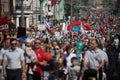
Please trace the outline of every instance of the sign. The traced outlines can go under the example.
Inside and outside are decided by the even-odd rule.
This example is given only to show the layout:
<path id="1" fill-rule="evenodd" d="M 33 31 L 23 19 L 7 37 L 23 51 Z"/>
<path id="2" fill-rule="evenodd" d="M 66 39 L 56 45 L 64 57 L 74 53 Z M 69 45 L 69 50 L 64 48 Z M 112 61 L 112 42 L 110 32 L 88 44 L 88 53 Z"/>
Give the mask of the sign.
<path id="1" fill-rule="evenodd" d="M 0 32 L 1 34 L 4 29 L 9 29 L 8 24 L 8 16 L 3 16 L 5 17 L 1 17 L 0 20 Z"/>

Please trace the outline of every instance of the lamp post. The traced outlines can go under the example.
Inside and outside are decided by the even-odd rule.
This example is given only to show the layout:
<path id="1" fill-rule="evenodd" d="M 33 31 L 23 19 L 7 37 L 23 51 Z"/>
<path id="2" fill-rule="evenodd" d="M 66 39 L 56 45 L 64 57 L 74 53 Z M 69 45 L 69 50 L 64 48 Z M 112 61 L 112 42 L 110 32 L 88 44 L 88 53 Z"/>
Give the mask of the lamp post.
<path id="1" fill-rule="evenodd" d="M 70 2 L 71 6 L 71 19 L 73 15 L 73 12 L 72 14 L 73 10 L 72 8 L 73 6 L 72 2 L 74 1 L 71 0 L 71 4 Z"/>
<path id="2" fill-rule="evenodd" d="M 21 0 L 21 27 L 25 27 L 24 16 L 24 10 L 23 1 L 25 0 Z"/>

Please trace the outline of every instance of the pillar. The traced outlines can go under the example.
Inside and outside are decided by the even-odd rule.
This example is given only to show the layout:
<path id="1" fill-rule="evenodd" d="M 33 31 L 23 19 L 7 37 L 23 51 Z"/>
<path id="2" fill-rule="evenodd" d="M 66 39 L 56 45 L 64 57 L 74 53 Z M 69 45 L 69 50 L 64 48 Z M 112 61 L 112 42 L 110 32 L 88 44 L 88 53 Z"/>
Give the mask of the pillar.
<path id="1" fill-rule="evenodd" d="M 29 28 L 29 19 L 30 18 L 26 17 L 26 28 Z"/>
<path id="2" fill-rule="evenodd" d="M 16 28 L 19 27 L 19 17 L 16 17 Z"/>

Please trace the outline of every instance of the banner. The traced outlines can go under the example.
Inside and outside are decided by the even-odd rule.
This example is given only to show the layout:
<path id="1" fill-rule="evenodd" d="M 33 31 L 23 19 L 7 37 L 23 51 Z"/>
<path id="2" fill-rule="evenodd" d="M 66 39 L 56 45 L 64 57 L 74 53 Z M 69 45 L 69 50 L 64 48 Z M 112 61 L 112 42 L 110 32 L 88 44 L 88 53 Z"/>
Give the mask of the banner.
<path id="1" fill-rule="evenodd" d="M 0 20 L 0 32 L 1 34 L 2 30 L 10 28 L 8 26 L 8 16 L 3 16 L 5 17 L 1 17 Z"/>
<path id="2" fill-rule="evenodd" d="M 72 29 L 75 25 L 76 28 L 74 29 L 77 31 L 80 29 L 76 27 L 79 26 L 78 27 L 80 26 L 78 25 L 84 26 L 87 30 L 92 30 L 91 26 L 87 23 L 83 22 L 81 22 L 75 21 L 77 22 L 72 22 L 72 23 L 68 25 L 67 30 L 71 30 L 71 27 Z M 82 24 L 83 25 L 81 25 L 81 24 Z"/>

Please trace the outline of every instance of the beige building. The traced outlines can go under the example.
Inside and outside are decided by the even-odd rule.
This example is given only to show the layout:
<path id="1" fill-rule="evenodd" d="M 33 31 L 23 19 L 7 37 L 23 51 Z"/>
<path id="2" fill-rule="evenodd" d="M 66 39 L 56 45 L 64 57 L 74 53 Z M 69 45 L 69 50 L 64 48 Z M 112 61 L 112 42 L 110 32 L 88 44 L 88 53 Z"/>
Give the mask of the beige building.
<path id="1" fill-rule="evenodd" d="M 24 19 L 25 27 L 29 28 L 27 27 L 32 26 L 36 26 L 40 24 L 41 21 L 42 23 L 42 19 L 45 15 L 46 16 L 50 18 L 53 17 L 54 8 L 52 7 L 51 6 L 51 0 L 46 0 L 42 3 L 41 4 L 39 0 L 25 0 L 23 1 L 24 13 Z M 22 26 L 21 25 L 21 0 L 10 0 L 11 10 L 11 15 L 12 17 L 11 18 L 15 21 L 16 27 Z"/>
<path id="2" fill-rule="evenodd" d="M 24 11 L 23 9 L 24 15 L 23 14 L 24 18 L 24 21 L 25 27 L 29 27 L 31 25 L 35 25 L 35 24 L 39 23 L 39 21 L 38 16 L 40 15 L 39 11 L 40 13 L 40 5 L 39 0 L 25 0 L 23 1 L 23 5 Z M 11 2 L 10 1 L 11 5 L 10 3 L 11 7 L 11 15 L 12 17 L 11 18 L 15 21 L 16 27 L 17 27 L 21 26 L 21 16 L 22 12 L 21 11 L 21 0 L 10 0 Z"/>

